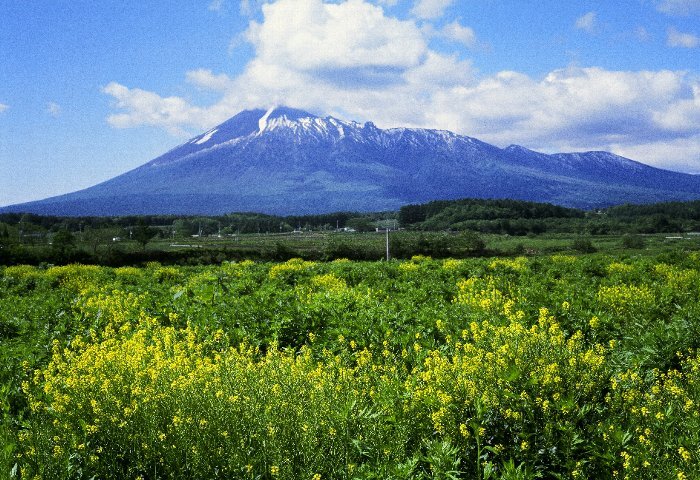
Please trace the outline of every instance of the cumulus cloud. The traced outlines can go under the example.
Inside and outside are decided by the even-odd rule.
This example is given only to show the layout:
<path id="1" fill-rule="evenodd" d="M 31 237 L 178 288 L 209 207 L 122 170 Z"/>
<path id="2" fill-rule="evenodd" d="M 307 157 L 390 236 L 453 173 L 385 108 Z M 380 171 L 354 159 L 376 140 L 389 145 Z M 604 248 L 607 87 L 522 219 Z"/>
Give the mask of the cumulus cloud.
<path id="1" fill-rule="evenodd" d="M 1 103 L 0 104 L 0 113 L 2 113 L 9 109 L 9 106 L 5 104 Z"/>
<path id="2" fill-rule="evenodd" d="M 633 159 L 643 159 L 645 163 L 651 164 L 660 168 L 664 168 L 692 173 L 696 174 L 700 174 L 700 166 L 698 160 L 700 157 L 700 135 L 695 135 L 688 137 L 672 138 L 672 139 L 638 143 L 631 145 L 613 145 L 611 149 L 616 153 L 622 156 Z"/>
<path id="3" fill-rule="evenodd" d="M 638 141 L 680 132 L 669 123 L 662 125 L 661 118 L 684 103 L 697 100 L 697 96 L 690 93 L 687 79 L 683 73 L 669 72 L 627 72 L 609 71 L 598 68 L 569 68 L 550 72 L 542 81 L 514 72 L 503 72 L 483 80 L 474 86 L 442 94 L 442 108 L 447 110 L 450 104 L 459 105 L 461 114 L 457 121 L 476 135 L 500 144 L 513 142 L 532 145 L 549 150 L 569 147 L 578 148 L 633 143 Z M 696 131 L 700 125 L 692 116 L 698 106 L 692 106 L 683 116 Z"/>
<path id="4" fill-rule="evenodd" d="M 203 109 L 191 105 L 183 99 L 178 97 L 170 97 L 164 98 L 157 94 L 136 88 L 131 89 L 113 81 L 103 88 L 103 92 L 113 97 L 115 101 L 115 107 L 124 112 L 110 115 L 107 120 L 110 125 L 117 128 L 127 128 L 141 126 L 152 126 L 164 128 L 173 135 L 180 136 L 184 134 L 184 127 L 193 126 L 201 128 L 204 121 Z"/>
<path id="5" fill-rule="evenodd" d="M 696 14 L 700 14 L 700 0 L 662 0 L 657 2 L 657 9 L 662 12 L 671 15 L 686 16 Z"/>
<path id="6" fill-rule="evenodd" d="M 472 48 L 476 45 L 477 41 L 475 32 L 469 27 L 461 25 L 457 20 L 444 26 L 441 32 L 443 36 L 470 48 Z"/>
<path id="7" fill-rule="evenodd" d="M 693 34 L 680 32 L 674 28 L 670 28 L 667 33 L 667 45 L 671 47 L 691 48 L 695 48 L 700 46 L 700 38 Z"/>
<path id="8" fill-rule="evenodd" d="M 595 30 L 597 20 L 597 16 L 596 12 L 591 11 L 578 18 L 575 23 L 575 28 L 581 30 L 591 33 Z"/>
<path id="9" fill-rule="evenodd" d="M 444 13 L 446 9 L 454 3 L 454 0 L 417 0 L 411 10 L 411 14 L 420 19 L 433 19 L 441 17 Z"/>
<path id="10" fill-rule="evenodd" d="M 429 34 L 413 22 L 391 18 L 379 7 L 362 0 L 326 4 L 319 0 L 281 0 L 263 6 L 263 19 L 252 22 L 246 36 L 257 54 L 235 78 L 203 69 L 188 72 L 186 79 L 190 84 L 220 94 L 220 99 L 209 106 L 197 106 L 180 97 L 168 97 L 112 82 L 103 91 L 112 97 L 117 111 L 107 119 L 111 125 L 120 128 L 146 125 L 163 128 L 176 135 L 200 133 L 244 109 L 283 104 L 350 120 L 373 121 L 382 128 L 401 126 L 441 128 L 476 137 L 503 146 L 514 143 L 548 152 L 604 149 L 666 167 L 685 169 L 698 159 L 700 128 L 700 80 L 687 73 L 670 71 L 613 71 L 600 68 L 564 68 L 537 78 L 517 72 L 505 71 L 479 78 L 468 61 L 429 48 L 428 36 L 460 32 L 465 41 L 472 40 L 467 28 L 458 23 Z"/>
<path id="11" fill-rule="evenodd" d="M 246 37 L 255 47 L 259 61 L 304 71 L 364 67 L 400 69 L 417 65 L 427 48 L 421 32 L 414 23 L 385 16 L 381 8 L 361 0 L 351 0 L 338 4 L 327 4 L 320 0 L 280 0 L 275 3 L 263 5 L 264 22 L 260 23 L 253 22 Z"/>

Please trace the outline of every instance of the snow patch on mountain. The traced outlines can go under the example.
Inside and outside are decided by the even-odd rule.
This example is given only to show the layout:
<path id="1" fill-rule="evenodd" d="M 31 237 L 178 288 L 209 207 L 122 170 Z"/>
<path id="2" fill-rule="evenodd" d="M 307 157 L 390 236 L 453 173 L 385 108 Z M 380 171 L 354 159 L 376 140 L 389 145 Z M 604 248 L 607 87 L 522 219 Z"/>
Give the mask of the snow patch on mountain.
<path id="1" fill-rule="evenodd" d="M 215 128 L 206 133 L 198 140 L 194 142 L 195 144 L 200 145 L 205 143 L 209 141 L 211 138 L 218 130 L 219 129 Z"/>
<path id="2" fill-rule="evenodd" d="M 335 119 L 331 117 L 328 117 L 328 122 L 336 128 L 339 136 L 340 138 L 344 138 L 345 136 L 345 131 L 342 123 Z"/>
<path id="3" fill-rule="evenodd" d="M 260 119 L 258 124 L 259 126 L 259 132 L 261 135 L 266 128 L 267 126 L 268 119 L 272 113 L 275 109 L 275 107 L 271 107 Z"/>
<path id="4" fill-rule="evenodd" d="M 588 168 L 598 168 L 603 169 L 618 168 L 622 167 L 626 169 L 628 173 L 637 172 L 643 172 L 648 170 L 653 167 L 608 152 L 600 151 L 593 151 L 591 152 L 559 153 L 550 155 L 563 164 L 574 166 L 585 166 Z"/>

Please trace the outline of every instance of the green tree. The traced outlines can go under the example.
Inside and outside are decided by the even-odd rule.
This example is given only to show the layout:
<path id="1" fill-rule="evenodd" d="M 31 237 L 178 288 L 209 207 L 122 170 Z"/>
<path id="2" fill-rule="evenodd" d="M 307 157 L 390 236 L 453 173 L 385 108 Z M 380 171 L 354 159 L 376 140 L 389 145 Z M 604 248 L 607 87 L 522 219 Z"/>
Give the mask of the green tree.
<path id="1" fill-rule="evenodd" d="M 622 239 L 622 244 L 623 248 L 630 249 L 641 249 L 645 247 L 645 243 L 644 238 L 638 235 L 631 235 L 627 234 Z"/>
<path id="2" fill-rule="evenodd" d="M 376 227 L 374 223 L 369 218 L 363 217 L 354 217 L 347 220 L 346 226 L 355 230 L 359 232 L 365 232 L 374 231 Z"/>
<path id="3" fill-rule="evenodd" d="M 593 253 L 597 251 L 596 247 L 593 244 L 590 239 L 583 237 L 579 237 L 572 242 L 571 248 L 581 253 Z"/>
<path id="4" fill-rule="evenodd" d="M 197 232 L 197 227 L 192 225 L 192 222 L 184 219 L 178 219 L 173 222 L 172 227 L 175 233 L 175 236 L 179 238 L 187 237 Z"/>
<path id="5" fill-rule="evenodd" d="M 469 256 L 482 254 L 486 248 L 486 244 L 482 237 L 475 232 L 471 231 L 464 231 L 458 235 L 455 242 L 462 255 L 467 255 Z"/>
<path id="6" fill-rule="evenodd" d="M 100 228 L 88 226 L 83 230 L 82 239 L 83 244 L 89 246 L 93 254 L 97 254 L 100 245 L 112 245 L 114 237 L 120 237 L 118 229 L 105 227 Z"/>
<path id="7" fill-rule="evenodd" d="M 132 239 L 136 240 L 142 247 L 143 251 L 147 250 L 146 249 L 146 245 L 155 237 L 159 230 L 153 228 L 149 226 L 141 220 L 133 230 L 132 235 Z"/>
<path id="8" fill-rule="evenodd" d="M 10 243 L 10 235 L 8 226 L 4 223 L 0 223 L 0 245 L 5 245 Z"/>
<path id="9" fill-rule="evenodd" d="M 57 253 L 62 256 L 66 255 L 67 253 L 71 251 L 75 248 L 76 240 L 74 235 L 67 229 L 64 228 L 55 233 L 52 240 L 52 249 Z"/>

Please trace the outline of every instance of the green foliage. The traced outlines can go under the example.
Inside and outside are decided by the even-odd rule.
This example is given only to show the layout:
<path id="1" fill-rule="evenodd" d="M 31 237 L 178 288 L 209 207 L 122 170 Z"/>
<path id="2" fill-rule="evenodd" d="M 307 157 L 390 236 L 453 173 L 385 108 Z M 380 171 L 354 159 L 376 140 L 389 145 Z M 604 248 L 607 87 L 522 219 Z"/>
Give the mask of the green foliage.
<path id="1" fill-rule="evenodd" d="M 392 249 L 394 258 L 410 258 L 414 255 L 427 255 L 436 258 L 496 255 L 550 253 L 571 249 L 570 240 L 576 236 L 593 235 L 597 249 L 616 252 L 624 249 L 657 248 L 663 236 L 641 238 L 639 234 L 676 232 L 687 239 L 698 238 L 692 233 L 700 229 L 699 202 L 682 202 L 637 206 L 628 205 L 588 212 L 551 205 L 511 200 L 464 199 L 405 206 L 398 212 L 361 213 L 343 212 L 327 214 L 282 217 L 253 213 L 234 213 L 218 216 L 177 216 L 158 215 L 114 217 L 55 217 L 26 214 L 0 214 L 0 264 L 52 264 L 89 263 L 113 266 L 138 265 L 153 261 L 171 264 L 190 265 L 220 263 L 227 260 L 284 260 L 296 256 L 314 260 L 341 258 L 360 260 L 375 260 L 385 257 L 385 247 L 375 228 L 391 227 Z M 343 233 L 346 226 L 362 233 Z M 587 245 L 583 250 L 574 247 L 578 252 L 591 252 Z M 395 231 L 400 222 L 401 231 Z"/>
<path id="2" fill-rule="evenodd" d="M 145 251 L 147 244 L 157 235 L 158 231 L 155 229 L 149 226 L 144 222 L 140 222 L 132 231 L 132 238 L 141 245 L 144 251 Z"/>
<path id="3" fill-rule="evenodd" d="M 593 245 L 592 241 L 588 238 L 583 237 L 579 237 L 574 240 L 571 245 L 572 249 L 580 253 L 593 253 L 597 251 L 596 247 Z"/>
<path id="4" fill-rule="evenodd" d="M 700 255 L 694 251 L 655 257 L 545 255 L 536 257 L 436 259 L 423 255 L 404 261 L 376 262 L 288 260 L 282 263 L 226 262 L 218 266 L 172 267 L 153 262 L 141 268 L 74 265 L 54 267 L 0 266 L 0 471 L 5 477 L 14 469 L 23 478 L 118 478 L 403 479 L 666 478 L 692 478 L 700 468 L 700 362 L 697 351 L 700 346 Z M 439 245 L 440 237 L 424 236 L 422 245 Z M 419 246 L 420 234 L 410 237 Z"/>
<path id="5" fill-rule="evenodd" d="M 347 227 L 359 232 L 364 232 L 375 231 L 376 227 L 375 223 L 368 218 L 364 217 L 352 217 L 346 221 L 346 227 Z"/>
<path id="6" fill-rule="evenodd" d="M 640 249 L 644 248 L 645 244 L 644 237 L 637 235 L 628 235 L 623 236 L 621 243 L 622 247 L 626 249 Z"/>
<path id="7" fill-rule="evenodd" d="M 76 240 L 73 234 L 66 229 L 61 229 L 53 236 L 52 243 L 52 248 L 59 254 L 63 255 L 75 247 Z"/>
<path id="8" fill-rule="evenodd" d="M 475 230 L 492 233 L 505 233 L 513 235 L 523 235 L 529 233 L 542 233 L 548 229 L 543 219 L 564 219 L 583 218 L 584 212 L 580 210 L 566 208 L 547 204 L 503 199 L 499 200 L 464 199 L 448 201 L 436 201 L 421 205 L 410 205 L 402 207 L 399 212 L 399 221 L 404 226 L 411 225 L 423 230 L 443 230 L 448 228 L 462 230 Z"/>

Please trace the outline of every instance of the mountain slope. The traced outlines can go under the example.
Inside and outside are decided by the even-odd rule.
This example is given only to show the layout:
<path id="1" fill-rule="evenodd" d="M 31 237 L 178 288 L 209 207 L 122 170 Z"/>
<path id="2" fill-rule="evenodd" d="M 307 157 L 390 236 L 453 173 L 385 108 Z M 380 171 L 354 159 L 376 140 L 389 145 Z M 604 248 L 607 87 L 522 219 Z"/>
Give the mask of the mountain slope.
<path id="1" fill-rule="evenodd" d="M 156 213 L 191 214 L 218 214 L 236 211 L 252 211 L 275 214 L 305 214 L 345 210 L 366 211 L 394 210 L 405 204 L 456 198 L 508 198 L 545 202 L 581 208 L 591 208 L 623 203 L 647 203 L 666 200 L 686 200 L 700 198 L 700 177 L 661 170 L 605 152 L 546 155 L 517 146 L 501 149 L 475 139 L 445 131 L 406 128 L 380 129 L 370 122 L 363 124 L 343 121 L 332 117 L 321 118 L 300 110 L 279 107 L 274 109 L 245 111 L 136 169 L 84 190 L 40 201 L 5 207 L 1 211 L 21 211 L 59 215 L 115 215 Z"/>

